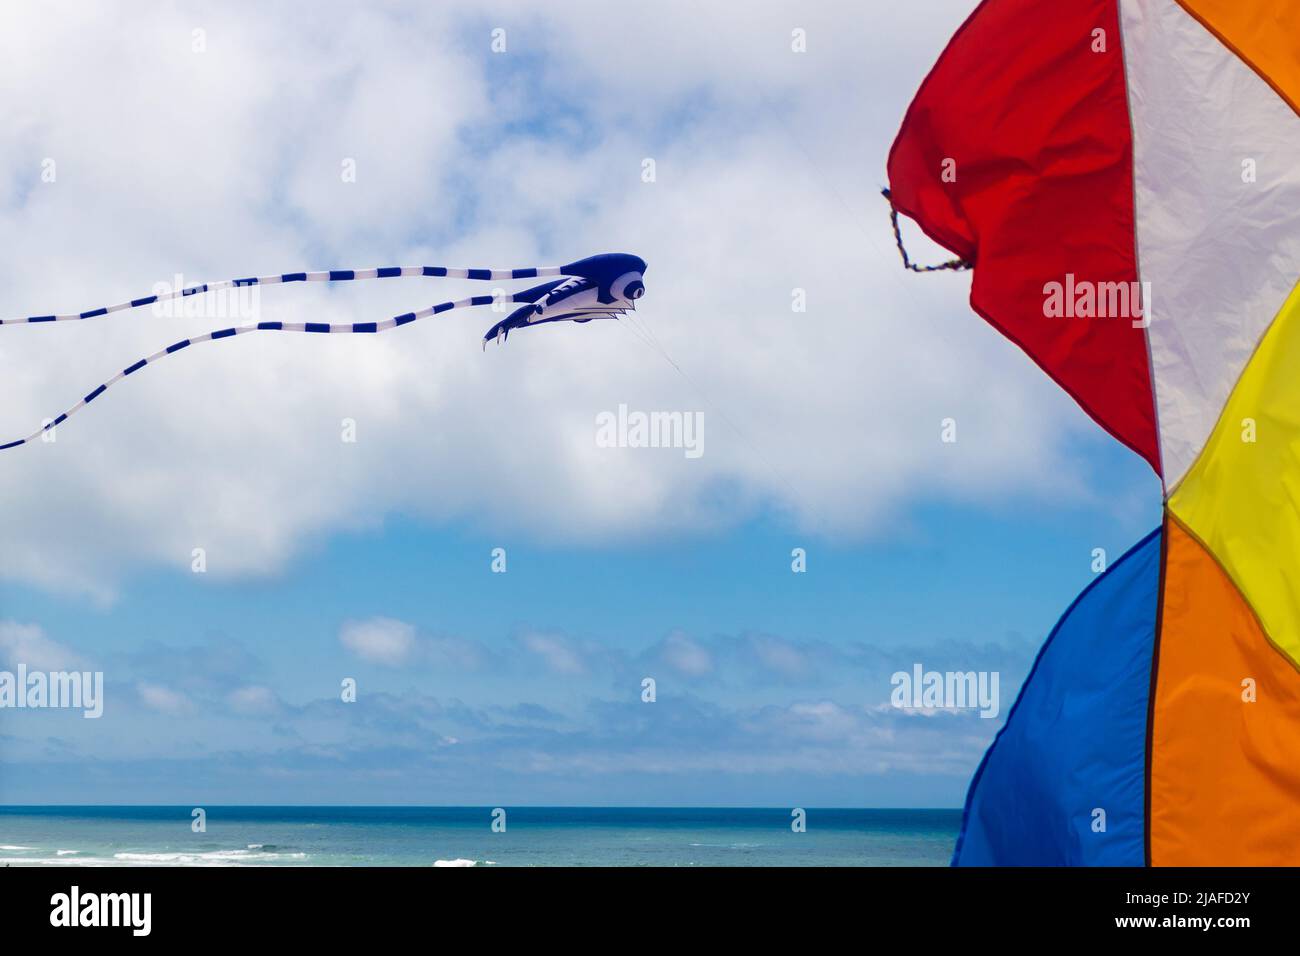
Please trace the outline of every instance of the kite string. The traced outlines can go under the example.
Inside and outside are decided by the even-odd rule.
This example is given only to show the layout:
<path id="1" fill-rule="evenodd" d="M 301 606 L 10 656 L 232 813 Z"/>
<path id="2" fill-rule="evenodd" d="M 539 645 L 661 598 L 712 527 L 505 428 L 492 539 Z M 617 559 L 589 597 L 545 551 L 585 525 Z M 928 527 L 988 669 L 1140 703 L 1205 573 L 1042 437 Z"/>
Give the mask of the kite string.
<path id="1" fill-rule="evenodd" d="M 184 339 L 151 354 L 120 371 L 107 381 L 94 389 L 70 408 L 56 418 L 49 420 L 33 433 L 23 438 L 0 444 L 0 451 L 24 445 L 65 421 L 77 411 L 97 398 L 113 385 L 143 368 L 196 343 L 218 340 L 256 331 L 288 331 L 314 333 L 378 333 L 411 323 L 419 319 L 457 309 L 490 305 L 500 301 L 517 302 L 516 293 L 499 298 L 492 295 L 482 295 L 437 304 L 415 312 L 410 312 L 377 322 L 332 323 L 265 321 L 226 328 Z"/>
<path id="2" fill-rule="evenodd" d="M 22 324 L 82 320 L 172 300 L 225 289 L 299 282 L 332 282 L 405 277 L 432 277 L 492 281 L 557 276 L 563 275 L 563 266 L 551 266 L 505 269 L 482 269 L 428 266 L 386 267 L 353 270 L 336 270 L 288 273 L 266 276 L 223 280 L 162 292 L 116 304 L 77 313 L 42 315 L 0 320 L 0 324 Z"/>
<path id="3" fill-rule="evenodd" d="M 636 330 L 640 333 L 635 336 L 663 358 L 740 439 L 778 482 L 786 488 L 792 502 L 799 500 L 799 496 L 793 484 L 782 474 L 742 428 L 732 420 L 708 394 L 702 386 L 680 366 L 663 345 L 650 327 L 638 321 L 630 312 L 626 317 L 629 331 Z M 816 506 L 810 503 L 807 507 L 814 517 L 825 527 L 831 526 Z"/>
<path id="4" fill-rule="evenodd" d="M 911 260 L 903 241 L 899 220 L 899 212 L 892 202 L 891 191 L 885 187 L 881 192 L 885 199 L 890 202 L 890 219 L 897 247 L 902 258 L 905 267 L 913 272 L 926 273 L 948 270 L 955 271 L 963 271 L 971 269 L 973 264 L 969 260 L 958 258 L 934 265 L 918 265 Z"/>

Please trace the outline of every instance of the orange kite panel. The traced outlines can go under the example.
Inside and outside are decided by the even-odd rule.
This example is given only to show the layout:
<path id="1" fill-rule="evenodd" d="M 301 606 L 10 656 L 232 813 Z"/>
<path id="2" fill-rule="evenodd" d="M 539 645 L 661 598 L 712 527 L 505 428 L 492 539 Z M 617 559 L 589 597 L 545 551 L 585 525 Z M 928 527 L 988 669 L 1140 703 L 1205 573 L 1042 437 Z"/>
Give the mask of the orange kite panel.
<path id="1" fill-rule="evenodd" d="M 1152 865 L 1295 865 L 1300 838 L 1300 815 L 1294 803 L 1300 780 L 1300 673 L 1267 639 L 1252 611 L 1210 553 L 1172 518 L 1166 522 L 1167 558 L 1151 742 L 1150 831 Z"/>
<path id="2" fill-rule="evenodd" d="M 1300 113 L 1300 5 L 1293 0 L 1179 0 L 1181 5 L 1262 76 Z"/>

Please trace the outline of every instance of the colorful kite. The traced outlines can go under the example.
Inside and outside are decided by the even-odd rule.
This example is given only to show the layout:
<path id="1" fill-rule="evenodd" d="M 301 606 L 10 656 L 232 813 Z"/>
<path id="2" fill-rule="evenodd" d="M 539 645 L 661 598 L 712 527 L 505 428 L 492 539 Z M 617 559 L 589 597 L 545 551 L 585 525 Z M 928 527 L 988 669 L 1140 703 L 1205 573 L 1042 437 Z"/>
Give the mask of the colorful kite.
<path id="1" fill-rule="evenodd" d="M 564 265 L 511 269 L 473 269 L 438 267 L 397 267 L 293 273 L 219 281 L 166 292 L 77 313 L 32 316 L 0 321 L 9 325 L 84 320 L 170 300 L 232 288 L 298 282 L 335 282 L 378 278 L 431 277 L 494 281 L 556 276 L 561 277 L 513 294 L 476 296 L 442 303 L 381 321 L 333 324 L 266 321 L 239 325 L 183 339 L 129 365 L 89 392 L 67 411 L 49 420 L 29 436 L 0 444 L 0 451 L 28 444 L 57 426 L 119 381 L 150 365 L 195 343 L 224 339 L 255 331 L 289 331 L 315 333 L 378 333 L 411 323 L 419 319 L 457 309 L 509 303 L 526 303 L 490 329 L 482 342 L 504 342 L 512 330 L 558 321 L 588 322 L 594 319 L 615 319 L 635 308 L 635 301 L 644 294 L 645 261 L 631 254 L 605 253 Z"/>
<path id="2" fill-rule="evenodd" d="M 1149 462 L 1164 483 L 1164 521 L 1078 597 L 1045 643 L 1018 699 L 972 781 L 953 864 L 1142 865 L 1300 864 L 1300 288 L 1300 0 L 985 0 L 956 34 L 912 102 L 889 158 L 890 202 L 973 269 L 971 306 L 1020 347 L 1103 427 Z"/>

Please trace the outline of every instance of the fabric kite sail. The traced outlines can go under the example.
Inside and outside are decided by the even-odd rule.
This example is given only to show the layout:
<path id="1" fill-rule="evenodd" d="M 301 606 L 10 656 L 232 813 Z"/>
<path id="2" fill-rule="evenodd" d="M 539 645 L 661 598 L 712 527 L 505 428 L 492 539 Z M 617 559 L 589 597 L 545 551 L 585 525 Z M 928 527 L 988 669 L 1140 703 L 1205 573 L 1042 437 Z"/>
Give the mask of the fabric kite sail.
<path id="1" fill-rule="evenodd" d="M 1300 277 L 1300 0 L 984 0 L 950 42 L 910 106 L 888 161 L 893 208 L 973 267 L 971 304 L 978 313 L 1019 346 L 1101 426 L 1149 462 L 1164 483 L 1164 521 L 1080 595 L 1048 638 L 1016 702 L 970 786 L 954 865 L 1272 865 L 1300 863 Z"/>

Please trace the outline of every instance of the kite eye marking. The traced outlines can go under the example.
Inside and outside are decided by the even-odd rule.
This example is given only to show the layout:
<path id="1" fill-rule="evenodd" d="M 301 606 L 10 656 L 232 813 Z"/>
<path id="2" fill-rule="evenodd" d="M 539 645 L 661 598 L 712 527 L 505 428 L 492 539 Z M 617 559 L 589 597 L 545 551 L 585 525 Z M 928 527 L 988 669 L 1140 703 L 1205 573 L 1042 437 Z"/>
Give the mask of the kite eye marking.
<path id="1" fill-rule="evenodd" d="M 634 300 L 641 297 L 644 293 L 644 284 L 642 280 L 642 274 L 638 272 L 628 272 L 614 280 L 611 284 L 611 291 L 615 297 L 628 301 Z"/>

